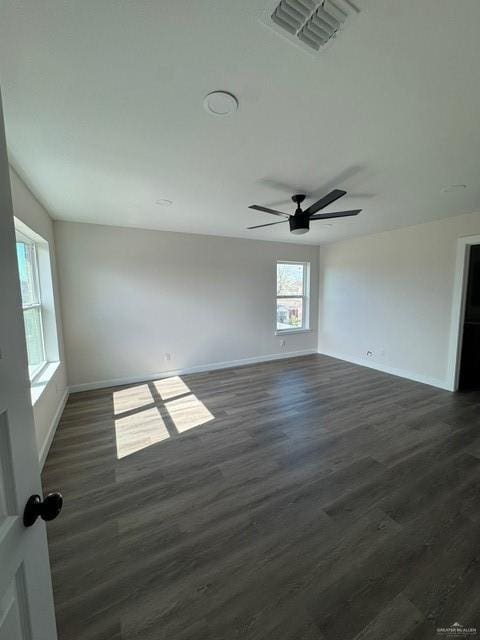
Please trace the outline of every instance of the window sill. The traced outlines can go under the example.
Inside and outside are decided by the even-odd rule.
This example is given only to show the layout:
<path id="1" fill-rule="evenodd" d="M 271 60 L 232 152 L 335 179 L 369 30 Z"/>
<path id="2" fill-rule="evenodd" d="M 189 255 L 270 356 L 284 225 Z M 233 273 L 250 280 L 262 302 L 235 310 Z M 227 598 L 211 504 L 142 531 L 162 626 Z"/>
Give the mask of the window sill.
<path id="1" fill-rule="evenodd" d="M 32 406 L 34 406 L 40 398 L 47 386 L 50 381 L 53 377 L 60 366 L 60 361 L 47 363 L 46 365 L 31 383 L 31 398 Z"/>
<path id="2" fill-rule="evenodd" d="M 306 328 L 302 328 L 298 329 L 288 329 L 276 330 L 275 333 L 276 336 L 289 334 L 304 333 L 310 333 L 312 329 Z"/>

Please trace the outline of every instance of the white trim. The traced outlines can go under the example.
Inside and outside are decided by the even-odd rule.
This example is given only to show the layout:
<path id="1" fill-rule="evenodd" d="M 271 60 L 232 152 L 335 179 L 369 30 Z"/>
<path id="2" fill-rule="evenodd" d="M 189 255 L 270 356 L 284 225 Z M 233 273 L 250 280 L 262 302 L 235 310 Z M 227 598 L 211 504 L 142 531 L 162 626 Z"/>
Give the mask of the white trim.
<path id="1" fill-rule="evenodd" d="M 278 329 L 275 331 L 275 335 L 278 336 L 287 334 L 306 333 L 310 333 L 312 330 L 308 328 L 300 328 L 296 329 Z"/>
<path id="2" fill-rule="evenodd" d="M 433 378 L 412 372 L 387 366 L 370 360 L 366 360 L 337 353 L 319 350 L 318 353 L 324 355 L 337 359 L 380 371 L 385 373 L 425 384 L 447 390 L 451 391 L 447 381 Z"/>
<path id="3" fill-rule="evenodd" d="M 50 363 L 49 364 L 46 360 L 41 363 L 39 363 L 38 368 L 30 379 L 30 383 L 31 387 L 34 386 L 37 380 L 42 374 Z"/>
<path id="4" fill-rule="evenodd" d="M 467 273 L 469 252 L 470 246 L 480 244 L 480 235 L 473 235 L 459 238 L 457 244 L 457 250 L 454 281 L 453 286 L 452 304 L 448 358 L 447 376 L 448 388 L 453 391 L 458 390 L 458 381 L 460 366 L 461 347 L 463 335 L 463 322 L 465 310 L 465 296 L 468 277 Z"/>
<path id="5" fill-rule="evenodd" d="M 272 354 L 230 361 L 213 363 L 178 369 L 170 370 L 152 374 L 145 374 L 122 378 L 111 379 L 72 385 L 69 387 L 70 393 L 123 385 L 164 378 L 173 376 L 204 372 L 247 365 L 252 364 L 302 356 L 316 354 L 317 350 L 313 348 L 293 352 Z"/>
<path id="6" fill-rule="evenodd" d="M 67 386 L 58 406 L 49 428 L 47 436 L 40 450 L 39 455 L 40 468 L 43 469 L 50 447 L 54 437 L 61 417 L 70 392 Z"/>
<path id="7" fill-rule="evenodd" d="M 59 360 L 55 362 L 47 362 L 37 374 L 34 380 L 31 381 L 30 389 L 31 395 L 32 406 L 35 406 L 47 387 L 50 381 L 56 373 L 61 364 Z"/>
<path id="8" fill-rule="evenodd" d="M 19 233 L 25 237 L 29 242 L 33 242 L 35 244 L 39 244 L 48 245 L 47 240 L 28 226 L 21 220 L 18 217 L 14 216 L 14 224 L 16 233 Z"/>

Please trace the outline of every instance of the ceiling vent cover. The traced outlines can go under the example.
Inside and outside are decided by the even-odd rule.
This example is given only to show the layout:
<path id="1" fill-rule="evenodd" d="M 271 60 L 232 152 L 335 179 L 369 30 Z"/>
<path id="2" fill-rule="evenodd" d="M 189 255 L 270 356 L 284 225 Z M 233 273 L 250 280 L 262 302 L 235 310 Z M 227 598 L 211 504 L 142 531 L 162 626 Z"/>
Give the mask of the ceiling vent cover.
<path id="1" fill-rule="evenodd" d="M 290 41 L 311 53 L 316 54 L 326 49 L 350 20 L 359 13 L 359 9 L 349 0 L 279 0 L 273 0 L 261 18 L 265 24 Z"/>

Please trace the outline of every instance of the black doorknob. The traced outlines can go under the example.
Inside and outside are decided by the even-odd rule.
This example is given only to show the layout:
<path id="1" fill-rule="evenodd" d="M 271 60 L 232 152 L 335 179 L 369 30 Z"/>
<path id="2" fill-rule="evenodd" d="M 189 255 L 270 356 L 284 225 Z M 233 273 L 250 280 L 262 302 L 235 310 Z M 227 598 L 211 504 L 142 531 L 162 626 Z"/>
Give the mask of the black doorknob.
<path id="1" fill-rule="evenodd" d="M 33 525 L 40 516 L 45 521 L 49 521 L 55 519 L 61 511 L 63 504 L 63 496 L 58 492 L 47 494 L 43 501 L 39 495 L 32 495 L 27 502 L 23 515 L 23 523 L 25 527 L 29 527 Z"/>

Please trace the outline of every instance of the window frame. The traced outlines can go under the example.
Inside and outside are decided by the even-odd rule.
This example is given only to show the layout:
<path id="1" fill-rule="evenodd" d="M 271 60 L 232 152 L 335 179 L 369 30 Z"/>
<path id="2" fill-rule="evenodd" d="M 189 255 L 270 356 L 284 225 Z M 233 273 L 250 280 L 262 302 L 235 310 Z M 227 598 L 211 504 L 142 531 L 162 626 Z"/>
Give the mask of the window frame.
<path id="1" fill-rule="evenodd" d="M 16 228 L 15 234 L 16 243 L 21 243 L 26 244 L 32 247 L 33 261 L 33 283 L 36 302 L 25 304 L 22 299 L 22 314 L 25 324 L 25 311 L 33 309 L 39 309 L 39 318 L 41 343 L 42 361 L 33 368 L 28 361 L 28 351 L 27 354 L 27 362 L 29 374 L 29 378 L 31 385 L 39 377 L 48 364 L 45 340 L 45 330 L 43 318 L 42 291 L 41 293 L 39 270 L 37 242 L 22 231 Z"/>
<path id="2" fill-rule="evenodd" d="M 309 301 L 310 295 L 310 262 L 304 261 L 277 260 L 275 266 L 275 335 L 283 335 L 291 333 L 304 333 L 310 331 L 310 306 Z M 303 293 L 300 295 L 278 295 L 278 265 L 281 264 L 301 265 L 303 268 Z M 277 309 L 278 301 L 284 299 L 298 299 L 302 300 L 302 326 L 282 329 L 278 329 L 277 324 Z"/>

